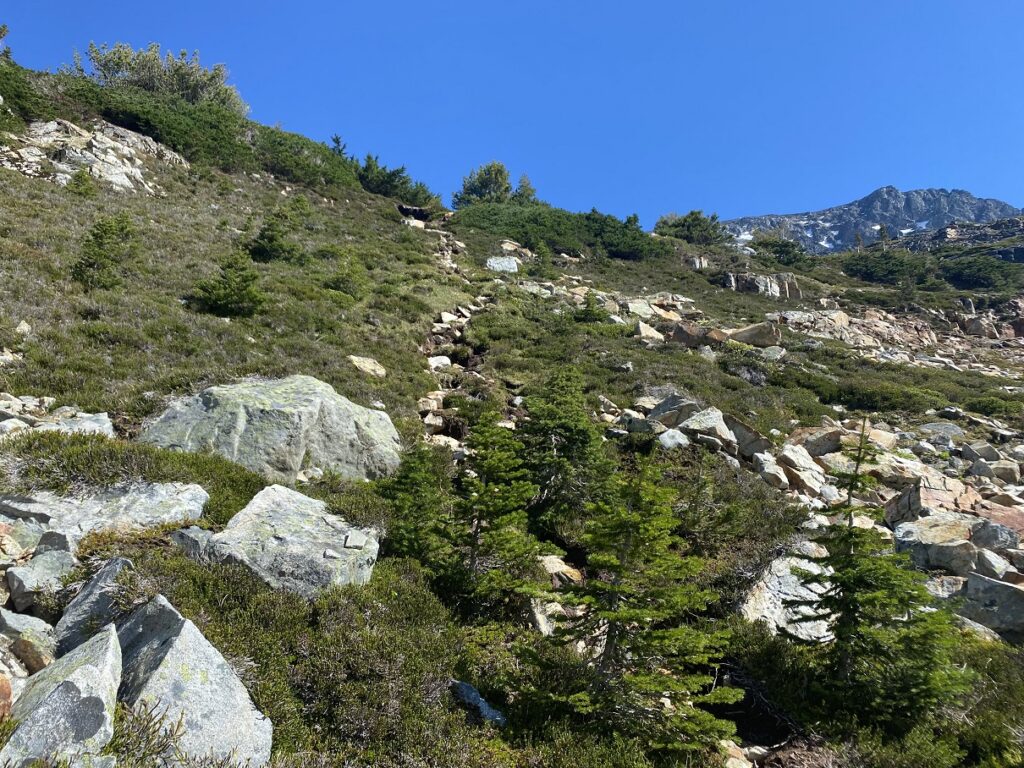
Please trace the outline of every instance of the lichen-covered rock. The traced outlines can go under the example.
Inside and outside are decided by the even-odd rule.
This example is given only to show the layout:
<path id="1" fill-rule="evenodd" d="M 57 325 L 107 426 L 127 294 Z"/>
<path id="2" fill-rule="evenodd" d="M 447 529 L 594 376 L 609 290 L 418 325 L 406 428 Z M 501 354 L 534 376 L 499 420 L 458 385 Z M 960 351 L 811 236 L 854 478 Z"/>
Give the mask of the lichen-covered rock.
<path id="1" fill-rule="evenodd" d="M 29 615 L 19 614 L 0 608 L 0 633 L 11 641 L 11 651 L 25 667 L 28 672 L 34 674 L 52 663 L 56 654 L 56 644 L 54 628 L 41 619 Z"/>
<path id="2" fill-rule="evenodd" d="M 78 542 L 88 533 L 100 531 L 125 531 L 173 523 L 182 523 L 199 518 L 209 497 L 201 487 L 194 484 L 162 483 L 137 485 L 126 488 L 103 490 L 81 498 L 63 497 L 47 492 L 41 492 L 28 496 L 0 496 L 0 519 L 31 521 L 40 526 L 40 536 L 48 530 L 66 534 L 72 553 L 76 550 Z"/>
<path id="3" fill-rule="evenodd" d="M 348 479 L 374 479 L 391 473 L 399 464 L 400 439 L 390 417 L 384 412 L 359 406 L 336 393 L 330 385 L 309 376 L 295 375 L 283 379 L 264 381 L 251 381 L 212 387 L 197 395 L 177 400 L 154 422 L 145 429 L 141 440 L 166 448 L 195 452 L 212 451 L 262 474 L 272 481 L 293 483 L 300 471 L 309 466 L 333 471 Z"/>
<path id="4" fill-rule="evenodd" d="M 32 765 L 34 760 L 66 760 L 74 762 L 76 758 L 98 754 L 111 739 L 117 694 L 121 680 L 121 653 L 116 630 L 109 624 L 91 640 L 28 679 L 24 689 L 12 706 L 11 716 L 18 724 L 8 742 L 0 752 L 0 764 L 16 766 Z"/>
<path id="5" fill-rule="evenodd" d="M 763 621 L 771 631 L 789 634 L 806 641 L 819 642 L 831 637 L 827 621 L 799 621 L 810 614 L 810 608 L 790 605 L 791 600 L 816 600 L 826 588 L 822 585 L 808 584 L 797 574 L 801 571 L 816 574 L 826 573 L 822 566 L 806 557 L 820 557 L 827 553 L 822 547 L 810 542 L 801 542 L 797 554 L 776 558 L 750 592 L 741 608 L 742 615 L 750 622 Z"/>
<path id="6" fill-rule="evenodd" d="M 54 591 L 59 588 L 62 578 L 74 568 L 77 562 L 69 552 L 51 551 L 35 556 L 24 565 L 8 569 L 6 576 L 12 600 L 17 611 L 24 611 L 31 607 L 42 593 Z"/>
<path id="7" fill-rule="evenodd" d="M 928 569 L 944 569 L 956 575 L 964 576 L 976 569 L 978 549 L 970 540 L 974 531 L 983 526 L 985 521 L 972 516 L 953 513 L 943 513 L 920 518 L 916 521 L 900 523 L 895 527 L 895 547 L 898 552 L 907 552 L 917 567 Z"/>
<path id="8" fill-rule="evenodd" d="M 132 562 L 125 558 L 117 557 L 106 562 L 81 589 L 74 599 L 68 604 L 61 618 L 53 629 L 56 639 L 56 652 L 58 656 L 63 656 L 87 640 L 98 627 L 114 621 L 121 615 L 116 600 L 119 575 L 126 569 L 132 568 Z"/>
<path id="9" fill-rule="evenodd" d="M 130 707 L 144 702 L 162 713 L 167 724 L 182 723 L 177 747 L 188 756 L 198 758 L 231 759 L 241 765 L 262 766 L 269 761 L 272 742 L 272 724 L 253 704 L 246 689 L 225 659 L 190 621 L 186 620 L 163 596 L 159 595 L 127 618 L 119 632 L 124 665 L 120 699 Z"/>
<path id="10" fill-rule="evenodd" d="M 976 573 L 968 575 L 964 602 L 958 611 L 968 618 L 998 632 L 1017 633 L 1024 633 L 1024 586 L 1005 582 Z"/>
<path id="11" fill-rule="evenodd" d="M 368 583 L 377 558 L 378 542 L 373 531 L 356 528 L 329 512 L 325 503 L 278 484 L 264 489 L 242 510 L 233 517 L 224 530 L 212 536 L 207 547 L 207 557 L 214 562 L 232 562 L 245 565 L 274 588 L 283 588 L 308 597 L 329 586 Z"/>

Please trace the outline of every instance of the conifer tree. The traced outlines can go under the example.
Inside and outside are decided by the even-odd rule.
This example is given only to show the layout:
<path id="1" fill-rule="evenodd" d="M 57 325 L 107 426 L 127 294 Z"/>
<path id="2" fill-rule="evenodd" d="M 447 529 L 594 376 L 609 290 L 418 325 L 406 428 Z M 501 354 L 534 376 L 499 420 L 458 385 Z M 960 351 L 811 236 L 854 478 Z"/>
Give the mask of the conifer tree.
<path id="1" fill-rule="evenodd" d="M 614 476 L 612 495 L 594 505 L 583 541 L 588 553 L 588 579 L 557 598 L 574 605 L 576 618 L 565 620 L 555 633 L 555 642 L 569 642 L 583 649 L 584 666 L 571 689 L 552 692 L 549 697 L 588 719 L 598 730 L 641 739 L 654 749 L 675 752 L 715 749 L 718 741 L 732 733 L 732 725 L 708 712 L 702 705 L 735 701 L 741 696 L 735 689 L 715 686 L 714 668 L 727 642 L 727 633 L 704 627 L 694 618 L 717 598 L 695 583 L 703 564 L 699 558 L 685 556 L 683 543 L 673 532 L 678 523 L 673 507 L 674 490 L 659 485 L 657 467 L 646 463 L 631 477 Z"/>
<path id="2" fill-rule="evenodd" d="M 252 316 L 262 305 L 266 298 L 258 286 L 259 275 L 249 257 L 240 251 L 235 251 L 224 257 L 220 262 L 218 275 L 210 279 L 201 281 L 197 286 L 195 298 L 203 310 L 224 317 L 234 316 L 241 317 Z"/>
<path id="3" fill-rule="evenodd" d="M 893 553 L 891 543 L 876 529 L 855 526 L 853 498 L 865 483 L 861 468 L 871 455 L 865 421 L 853 456 L 853 471 L 846 473 L 846 521 L 830 526 L 818 540 L 828 553 L 812 559 L 823 568 L 820 573 L 802 573 L 804 583 L 820 590 L 814 599 L 789 601 L 788 605 L 808 609 L 798 622 L 828 621 L 832 638 L 811 650 L 813 680 L 809 697 L 817 706 L 820 716 L 840 733 L 851 733 L 859 728 L 874 728 L 893 736 L 903 735 L 966 689 L 968 678 L 952 661 L 958 637 L 948 610 L 937 607 L 924 586 L 925 575 L 911 570 L 906 556 Z"/>
<path id="4" fill-rule="evenodd" d="M 454 544 L 457 537 L 454 531 L 454 495 L 452 485 L 453 470 L 450 454 L 445 450 L 422 444 L 405 453 L 397 474 L 381 483 L 381 495 L 392 503 L 393 515 L 389 523 L 384 545 L 386 554 L 415 558 L 421 563 L 436 582 L 444 583 L 451 580 L 456 569 L 457 556 Z"/>
<path id="5" fill-rule="evenodd" d="M 457 484 L 459 497 L 455 509 L 462 547 L 465 554 L 464 564 L 469 590 L 482 607 L 503 607 L 516 613 L 525 606 L 543 546 L 528 532 L 527 505 L 537 492 L 523 459 L 524 447 L 513 431 L 499 425 L 496 412 L 484 415 L 471 430 L 466 442 L 469 456 Z"/>
<path id="6" fill-rule="evenodd" d="M 581 373 L 575 368 L 564 368 L 552 375 L 539 392 L 525 399 L 529 420 L 524 423 L 522 431 L 528 464 L 534 482 L 540 490 L 530 504 L 530 514 L 537 528 L 569 541 L 578 537 L 588 506 L 602 495 L 613 466 L 606 452 L 600 432 L 594 423 L 586 404 Z"/>

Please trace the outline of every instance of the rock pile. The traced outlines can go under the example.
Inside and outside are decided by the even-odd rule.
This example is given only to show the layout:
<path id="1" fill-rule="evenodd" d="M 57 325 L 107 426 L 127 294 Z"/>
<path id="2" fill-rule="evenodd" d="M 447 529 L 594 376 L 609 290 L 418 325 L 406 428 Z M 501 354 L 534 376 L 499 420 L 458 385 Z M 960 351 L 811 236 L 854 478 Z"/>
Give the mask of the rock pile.
<path id="1" fill-rule="evenodd" d="M 56 431 L 64 433 L 98 434 L 111 437 L 115 435 L 113 425 L 107 413 L 89 414 L 72 407 L 54 408 L 55 399 L 46 397 L 24 396 L 17 397 L 7 393 L 0 393 L 0 437 L 30 431 Z"/>
<path id="2" fill-rule="evenodd" d="M 0 146 L 0 166 L 19 172 L 27 176 L 46 179 L 65 186 L 76 171 L 83 170 L 95 179 L 109 185 L 118 192 L 143 192 L 147 194 L 160 194 L 160 188 L 146 176 L 146 159 L 155 159 L 169 165 L 187 167 L 186 161 L 178 154 L 148 137 L 105 122 L 99 122 L 87 130 L 65 120 L 32 123 L 23 136 L 7 134 L 4 146 Z"/>
<path id="3" fill-rule="evenodd" d="M 724 286 L 729 290 L 742 293 L 754 293 L 770 298 L 783 300 L 802 299 L 803 295 L 794 273 L 757 274 L 750 272 L 742 273 L 725 273 L 724 278 Z"/>

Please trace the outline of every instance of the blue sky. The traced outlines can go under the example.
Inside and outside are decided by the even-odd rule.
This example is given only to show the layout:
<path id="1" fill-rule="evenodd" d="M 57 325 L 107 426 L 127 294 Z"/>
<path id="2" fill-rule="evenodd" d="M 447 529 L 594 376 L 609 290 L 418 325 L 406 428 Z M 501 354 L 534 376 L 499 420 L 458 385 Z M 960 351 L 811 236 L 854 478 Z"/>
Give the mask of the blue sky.
<path id="1" fill-rule="evenodd" d="M 661 213 L 699 208 L 729 216 L 815 209 L 852 200 L 880 186 L 962 188 L 1024 207 L 1024 3 L 1014 0 L 639 0 L 630 3 L 594 0 L 407 2 L 177 0 L 171 3 L 3 0 L 0 21 L 11 25 L 9 42 L 19 63 L 36 68 L 54 68 L 93 41 L 199 49 L 205 63 L 226 62 L 254 118 L 325 141 L 337 131 L 355 153 L 373 152 L 389 165 L 401 164 L 447 197 L 470 168 L 496 158 L 505 162 L 514 174 L 528 173 L 544 200 L 575 210 L 597 209 L 623 216 L 636 211 L 649 227 Z"/>

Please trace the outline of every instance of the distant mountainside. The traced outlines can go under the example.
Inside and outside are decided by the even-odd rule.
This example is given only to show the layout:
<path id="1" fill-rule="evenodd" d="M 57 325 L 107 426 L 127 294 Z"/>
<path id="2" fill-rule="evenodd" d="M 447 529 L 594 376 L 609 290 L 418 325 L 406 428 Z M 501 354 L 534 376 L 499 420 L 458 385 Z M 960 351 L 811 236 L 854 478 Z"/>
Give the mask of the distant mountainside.
<path id="1" fill-rule="evenodd" d="M 911 233 L 900 239 L 900 247 L 913 251 L 930 251 L 951 247 L 979 249 L 986 253 L 1008 261 L 1024 262 L 1024 215 L 990 222 L 977 223 L 957 222 L 935 230 Z"/>
<path id="2" fill-rule="evenodd" d="M 757 230 L 780 230 L 788 237 L 798 242 L 811 253 L 824 253 L 854 247 L 858 233 L 866 244 L 877 239 L 881 225 L 885 225 L 893 238 L 918 232 L 942 228 L 954 222 L 985 223 L 1021 215 L 1024 211 L 999 200 L 978 198 L 965 190 L 926 189 L 903 192 L 892 186 L 886 186 L 857 201 L 815 212 L 745 217 L 725 222 L 727 228 L 741 243 L 750 241 Z"/>

